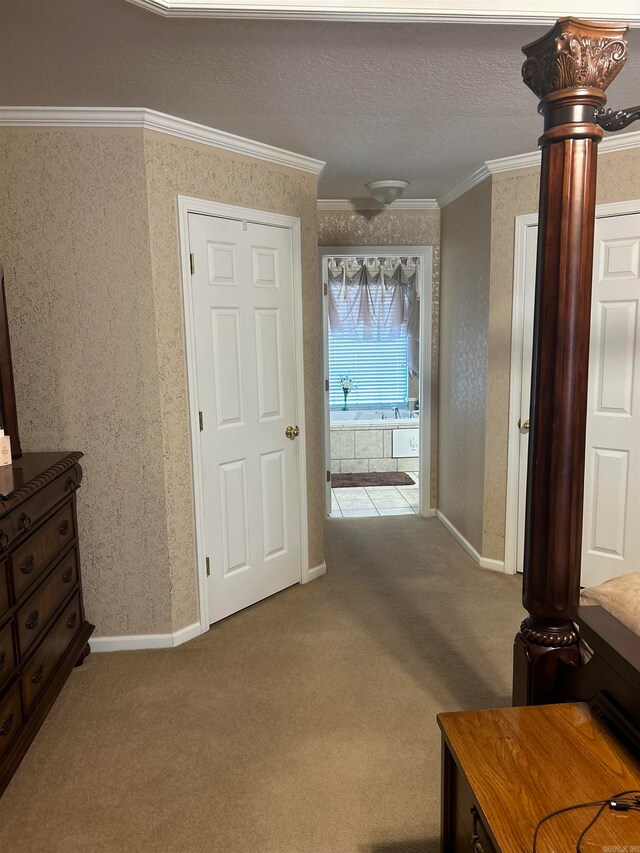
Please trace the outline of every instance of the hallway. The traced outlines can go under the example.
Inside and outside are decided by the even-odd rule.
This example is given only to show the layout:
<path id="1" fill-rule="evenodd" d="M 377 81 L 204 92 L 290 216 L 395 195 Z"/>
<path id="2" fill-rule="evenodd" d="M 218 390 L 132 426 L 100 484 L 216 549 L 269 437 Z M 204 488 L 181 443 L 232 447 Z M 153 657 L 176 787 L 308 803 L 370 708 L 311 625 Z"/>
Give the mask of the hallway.
<path id="1" fill-rule="evenodd" d="M 479 569 L 436 520 L 406 516 L 328 520 L 327 526 L 327 576 L 306 585 L 294 587 L 219 623 L 207 634 L 176 649 L 91 655 L 81 669 L 75 671 L 0 803 L 0 848 L 17 853 L 56 853 L 84 849 L 97 853 L 366 853 L 436 853 L 439 833 L 440 748 L 435 716 L 436 711 L 509 704 L 512 640 L 521 619 L 520 579 Z M 19 830 L 24 846 L 14 844 Z"/>

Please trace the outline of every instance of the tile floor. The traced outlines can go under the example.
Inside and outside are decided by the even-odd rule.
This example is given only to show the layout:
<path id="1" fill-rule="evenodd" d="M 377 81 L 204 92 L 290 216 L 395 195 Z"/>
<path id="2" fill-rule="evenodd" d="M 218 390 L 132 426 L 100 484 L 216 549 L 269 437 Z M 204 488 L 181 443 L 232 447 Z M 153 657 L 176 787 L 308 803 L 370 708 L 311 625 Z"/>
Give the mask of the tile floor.
<path id="1" fill-rule="evenodd" d="M 415 514 L 419 511 L 418 472 L 407 472 L 414 481 L 414 486 L 383 486 L 346 488 L 332 489 L 332 508 L 330 517 L 386 516 L 391 515 Z"/>

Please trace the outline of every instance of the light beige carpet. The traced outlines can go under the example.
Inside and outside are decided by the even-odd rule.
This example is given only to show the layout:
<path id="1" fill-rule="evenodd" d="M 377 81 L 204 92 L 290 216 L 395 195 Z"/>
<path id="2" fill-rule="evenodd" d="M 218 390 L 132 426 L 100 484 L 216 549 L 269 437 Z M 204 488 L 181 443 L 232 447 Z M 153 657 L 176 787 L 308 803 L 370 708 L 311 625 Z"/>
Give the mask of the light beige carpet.
<path id="1" fill-rule="evenodd" d="M 330 520 L 327 525 L 327 576 L 302 587 L 294 587 L 220 623 L 206 635 L 176 649 L 91 655 L 81 669 L 75 671 L 0 803 L 0 850 L 12 853 L 73 853 L 77 851 L 137 853 L 427 853 L 438 850 L 440 748 L 435 716 L 437 711 L 509 704 L 511 645 L 521 617 L 519 579 L 478 568 L 435 519 L 402 516 Z"/>

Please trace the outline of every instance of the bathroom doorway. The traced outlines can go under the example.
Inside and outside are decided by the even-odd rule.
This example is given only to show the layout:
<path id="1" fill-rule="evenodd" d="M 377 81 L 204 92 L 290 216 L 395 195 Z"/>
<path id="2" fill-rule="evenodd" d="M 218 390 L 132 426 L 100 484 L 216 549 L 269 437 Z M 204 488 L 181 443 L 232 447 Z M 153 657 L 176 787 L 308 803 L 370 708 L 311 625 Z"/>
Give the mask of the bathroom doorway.
<path id="1" fill-rule="evenodd" d="M 433 515 L 430 505 L 432 266 L 432 247 L 322 247 L 321 268 L 324 305 L 325 455 L 327 477 L 326 510 L 328 517 L 357 517 L 399 515 Z"/>

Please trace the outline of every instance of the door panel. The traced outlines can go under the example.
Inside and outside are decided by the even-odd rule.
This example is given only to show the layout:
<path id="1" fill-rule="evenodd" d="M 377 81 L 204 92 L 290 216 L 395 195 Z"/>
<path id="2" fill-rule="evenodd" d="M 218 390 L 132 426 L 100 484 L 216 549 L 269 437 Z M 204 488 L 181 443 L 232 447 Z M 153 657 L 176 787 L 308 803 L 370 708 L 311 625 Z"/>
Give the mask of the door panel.
<path id="1" fill-rule="evenodd" d="M 210 559 L 211 575 L 208 581 L 210 619 L 215 621 L 300 581 L 300 521 L 298 495 L 299 470 L 298 443 L 285 437 L 285 426 L 296 424 L 294 325 L 293 320 L 292 240 L 291 230 L 199 214 L 189 214 L 189 239 L 196 266 L 192 279 L 196 344 L 196 363 L 199 406 L 203 415 L 204 431 L 200 433 L 205 510 L 205 548 Z"/>
<path id="2" fill-rule="evenodd" d="M 589 587 L 621 574 L 640 570 L 640 330 L 639 321 L 640 281 L 640 213 L 597 218 L 595 233 L 586 447 L 582 567 L 581 584 Z M 527 228 L 521 410 L 523 420 L 529 417 L 529 406 L 537 228 Z M 528 434 L 521 429 L 518 526 L 517 569 L 521 570 L 524 550 L 525 505 Z"/>
<path id="3" fill-rule="evenodd" d="M 640 298 L 640 213 L 598 219 L 596 223 L 592 301 L 592 320 L 589 374 L 583 556 L 581 581 L 583 585 L 594 585 L 617 575 L 640 570 L 640 373 L 638 362 L 638 302 Z"/>

